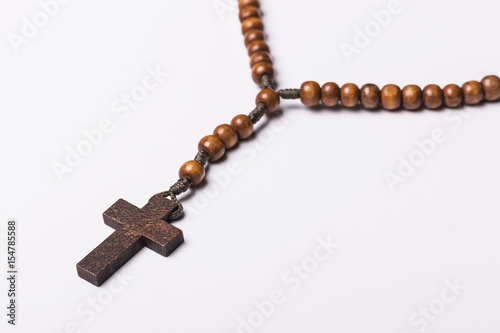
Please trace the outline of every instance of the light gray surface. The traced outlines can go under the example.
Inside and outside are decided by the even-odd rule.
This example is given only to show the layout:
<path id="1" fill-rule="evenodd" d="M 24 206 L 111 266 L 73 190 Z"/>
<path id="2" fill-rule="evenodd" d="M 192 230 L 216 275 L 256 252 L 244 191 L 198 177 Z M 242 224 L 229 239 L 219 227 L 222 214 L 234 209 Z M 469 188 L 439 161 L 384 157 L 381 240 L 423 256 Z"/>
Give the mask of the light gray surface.
<path id="1" fill-rule="evenodd" d="M 209 166 L 206 185 L 182 198 L 188 215 L 175 225 L 183 229 L 186 242 L 167 259 L 144 248 L 107 284 L 99 289 L 77 277 L 75 264 L 113 231 L 103 223 L 101 213 L 120 197 L 139 206 L 175 181 L 180 164 L 195 156 L 198 140 L 235 115 L 251 111 L 258 90 L 251 79 L 234 1 L 73 1 L 60 7 L 60 11 L 32 38 L 15 53 L 7 34 L 21 32 L 22 19 L 41 11 L 37 1 L 1 1 L 0 124 L 0 218 L 2 223 L 13 217 L 19 221 L 19 326 L 11 329 L 2 318 L 1 327 L 9 332 L 62 332 L 74 322 L 80 332 L 236 332 L 242 320 L 260 327 L 239 332 L 424 332 L 498 332 L 500 265 L 498 261 L 500 222 L 498 199 L 499 178 L 500 103 L 455 112 L 387 112 L 308 110 L 297 101 L 282 101 L 283 117 L 259 123 L 259 134 L 230 152 L 225 161 Z M 297 88 L 304 80 L 407 85 L 461 83 L 500 73 L 498 40 L 500 3 L 492 1 L 400 1 L 401 10 L 349 63 L 340 50 L 341 43 L 353 43 L 356 29 L 372 22 L 371 12 L 386 9 L 391 1 L 294 1 L 261 1 L 280 88 Z M 81 163 L 59 181 L 52 168 L 53 162 L 64 162 L 67 147 L 74 148 L 85 139 L 83 131 L 95 128 L 108 117 L 115 126 Z M 398 170 L 400 156 L 407 158 L 419 148 L 415 142 L 429 139 L 439 128 L 446 139 L 392 192 L 383 175 Z M 126 117 L 114 102 L 142 83 L 152 67 L 170 73 Z M 315 249 L 329 237 L 339 246 L 330 252 Z M 418 311 L 430 306 L 440 313 L 424 321 Z M 308 279 L 295 276 L 291 267 L 306 264 Z M 259 310 L 255 302 L 268 305 L 271 298 L 278 302 L 273 311 Z M 1 304 L 5 303 L 6 280 L 0 279 Z M 451 290 L 449 283 L 467 286 L 466 290 Z M 94 310 L 88 300 L 97 299 Z"/>

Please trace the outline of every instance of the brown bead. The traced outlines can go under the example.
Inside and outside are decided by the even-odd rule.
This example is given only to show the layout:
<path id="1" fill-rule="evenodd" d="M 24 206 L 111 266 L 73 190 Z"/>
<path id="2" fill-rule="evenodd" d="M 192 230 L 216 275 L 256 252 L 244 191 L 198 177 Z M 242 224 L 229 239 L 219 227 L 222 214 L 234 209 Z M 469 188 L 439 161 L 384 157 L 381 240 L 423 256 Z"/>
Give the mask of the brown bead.
<path id="1" fill-rule="evenodd" d="M 225 147 L 223 141 L 216 136 L 212 135 L 207 135 L 201 139 L 198 145 L 198 150 L 204 150 L 209 156 L 209 161 L 215 161 L 219 159 L 224 155 L 225 151 Z"/>
<path id="2" fill-rule="evenodd" d="M 264 27 L 262 22 L 260 18 L 254 17 L 250 17 L 242 22 L 242 33 L 245 34 L 252 29 L 263 30 Z"/>
<path id="3" fill-rule="evenodd" d="M 260 85 L 261 77 L 266 74 L 271 76 L 272 78 L 274 75 L 274 70 L 272 64 L 267 62 L 259 62 L 252 67 L 252 78 L 255 83 Z"/>
<path id="4" fill-rule="evenodd" d="M 258 8 L 254 6 L 246 6 L 242 8 L 241 8 L 239 13 L 239 17 L 240 21 L 241 22 L 248 18 L 253 17 L 260 17 L 260 13 L 259 8 Z"/>
<path id="5" fill-rule="evenodd" d="M 381 93 L 380 90 L 377 85 L 373 84 L 366 84 L 362 86 L 361 91 L 361 98 L 360 96 L 362 106 L 367 109 L 375 109 L 379 106 L 381 97 Z"/>
<path id="6" fill-rule="evenodd" d="M 255 52 L 260 51 L 264 51 L 269 52 L 269 48 L 266 42 L 262 40 L 255 40 L 249 44 L 247 48 L 248 54 L 250 56 Z"/>
<path id="7" fill-rule="evenodd" d="M 440 108 L 443 104 L 444 100 L 444 95 L 442 90 L 438 85 L 432 84 L 426 86 L 423 91 L 423 99 L 425 107 L 429 109 L 436 109 Z"/>
<path id="8" fill-rule="evenodd" d="M 407 110 L 416 110 L 422 107 L 423 99 L 422 91 L 420 87 L 416 85 L 409 85 L 404 87 L 402 91 L 402 95 L 403 107 Z"/>
<path id="9" fill-rule="evenodd" d="M 274 90 L 270 89 L 262 89 L 258 94 L 255 101 L 256 105 L 260 103 L 261 102 L 265 104 L 268 112 L 272 113 L 273 112 L 277 110 L 280 104 L 280 99 L 278 95 Z"/>
<path id="10" fill-rule="evenodd" d="M 239 0 L 238 2 L 239 8 L 240 10 L 245 7 L 248 6 L 253 6 L 259 8 L 260 6 L 260 4 L 258 0 Z"/>
<path id="11" fill-rule="evenodd" d="M 449 84 L 443 88 L 444 102 L 444 104 L 448 107 L 452 107 L 450 108 L 456 107 L 461 105 L 463 101 L 463 92 L 461 88 L 457 85 L 455 84 Z"/>
<path id="12" fill-rule="evenodd" d="M 500 99 L 500 79 L 499 77 L 494 75 L 489 75 L 491 76 L 486 76 L 481 82 L 483 86 L 484 92 L 484 97 L 486 100 L 491 102 Z"/>
<path id="13" fill-rule="evenodd" d="M 238 135 L 235 129 L 230 125 L 226 124 L 222 124 L 215 128 L 213 135 L 217 137 L 223 142 L 226 149 L 230 149 L 231 148 L 236 144 L 238 139 Z"/>
<path id="14" fill-rule="evenodd" d="M 244 43 L 247 48 L 252 41 L 259 40 L 264 40 L 265 38 L 264 32 L 262 30 L 254 29 L 250 29 L 252 30 L 247 31 L 244 36 Z"/>
<path id="15" fill-rule="evenodd" d="M 339 101 L 340 97 L 340 90 L 339 86 L 335 83 L 331 82 L 327 82 L 321 87 L 321 91 L 320 93 L 321 97 L 321 101 L 325 106 L 332 107 L 337 105 Z"/>
<path id="16" fill-rule="evenodd" d="M 203 166 L 203 165 L 196 161 L 192 160 L 184 163 L 181 167 L 179 171 L 179 177 L 182 178 L 188 178 L 192 181 L 191 186 L 195 186 L 201 183 L 205 176 L 205 170 Z"/>
<path id="17" fill-rule="evenodd" d="M 251 136 L 253 132 L 253 124 L 251 120 L 248 116 L 241 114 L 243 115 L 238 115 L 233 118 L 231 122 L 231 126 L 235 129 L 238 134 L 239 139 L 245 139 Z"/>
<path id="18" fill-rule="evenodd" d="M 318 105 L 321 97 L 321 89 L 318 83 L 314 81 L 306 81 L 301 85 L 300 92 L 300 98 L 302 103 L 307 106 L 314 106 Z"/>
<path id="19" fill-rule="evenodd" d="M 273 62 L 271 56 L 268 52 L 264 51 L 255 51 L 250 57 L 250 67 L 252 67 L 256 64 L 260 62 L 266 62 L 272 64 Z"/>
<path id="20" fill-rule="evenodd" d="M 463 92 L 464 96 L 464 101 L 465 103 L 470 105 L 474 105 L 478 104 L 483 101 L 484 95 L 484 91 L 483 87 L 481 83 L 477 81 L 470 81 L 465 83 L 462 87 Z"/>
<path id="21" fill-rule="evenodd" d="M 341 102 L 344 106 L 349 107 L 354 107 L 358 105 L 360 98 L 360 90 L 357 85 L 356 85 L 352 83 L 347 83 L 342 86 L 340 90 L 340 96 Z"/>
<path id="22" fill-rule="evenodd" d="M 398 109 L 401 105 L 402 101 L 402 94 L 401 89 L 396 85 L 390 84 L 385 86 L 384 86 L 381 91 L 381 103 L 382 107 L 388 110 L 394 110 Z"/>

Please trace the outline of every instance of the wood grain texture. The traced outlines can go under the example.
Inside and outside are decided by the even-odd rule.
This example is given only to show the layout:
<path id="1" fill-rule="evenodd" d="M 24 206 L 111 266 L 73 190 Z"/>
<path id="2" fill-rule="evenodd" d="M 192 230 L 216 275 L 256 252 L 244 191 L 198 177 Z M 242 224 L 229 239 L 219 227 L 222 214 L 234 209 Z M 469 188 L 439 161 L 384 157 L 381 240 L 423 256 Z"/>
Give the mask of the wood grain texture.
<path id="1" fill-rule="evenodd" d="M 172 252 L 183 242 L 183 234 L 181 230 L 169 224 L 166 220 L 171 212 L 176 208 L 175 204 L 161 195 L 154 195 L 144 207 L 140 209 L 124 200 L 120 199 L 103 213 L 104 223 L 115 229 L 113 233 L 77 264 L 77 272 L 80 277 L 97 286 L 101 285 L 133 256 L 145 246 L 164 256 L 168 256 Z"/>

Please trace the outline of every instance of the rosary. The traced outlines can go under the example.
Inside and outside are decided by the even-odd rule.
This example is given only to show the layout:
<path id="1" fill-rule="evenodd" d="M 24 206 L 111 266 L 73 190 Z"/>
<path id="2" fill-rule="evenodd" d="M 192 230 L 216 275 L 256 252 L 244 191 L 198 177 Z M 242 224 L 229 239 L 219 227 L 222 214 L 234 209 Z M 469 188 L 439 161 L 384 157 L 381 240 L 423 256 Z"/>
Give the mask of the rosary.
<path id="1" fill-rule="evenodd" d="M 120 199 L 103 213 L 104 223 L 116 230 L 76 265 L 80 277 L 97 286 L 101 285 L 133 256 L 145 246 L 165 256 L 173 252 L 183 241 L 183 234 L 181 230 L 167 222 L 180 218 L 183 214 L 183 208 L 177 196 L 202 182 L 205 176 L 205 166 L 207 162 L 215 161 L 219 159 L 240 140 L 244 140 L 252 135 L 254 126 L 266 113 L 273 113 L 279 108 L 281 99 L 300 99 L 305 106 L 315 106 L 321 104 L 327 107 L 333 107 L 339 105 L 350 108 L 359 106 L 371 110 L 383 109 L 394 111 L 402 108 L 407 110 L 453 108 L 463 105 L 477 105 L 484 101 L 492 102 L 500 99 L 500 77 L 492 75 L 484 77 L 481 82 L 469 81 L 461 86 L 450 84 L 441 89 L 438 85 L 432 84 L 426 86 L 423 90 L 417 85 L 408 85 L 402 89 L 396 85 L 390 84 L 380 89 L 374 84 L 365 84 L 360 88 L 351 82 L 339 87 L 336 83 L 328 82 L 321 86 L 315 81 L 304 82 L 299 89 L 275 89 L 273 62 L 266 43 L 263 24 L 260 18 L 260 7 L 259 0 L 239 0 L 239 18 L 241 22 L 244 41 L 250 60 L 251 73 L 253 81 L 262 88 L 255 100 L 256 107 L 247 115 L 242 114 L 234 117 L 229 124 L 223 124 L 216 127 L 212 135 L 207 135 L 199 141 L 198 152 L 193 160 L 185 162 L 180 168 L 178 181 L 166 191 L 154 195 L 142 209 Z"/>

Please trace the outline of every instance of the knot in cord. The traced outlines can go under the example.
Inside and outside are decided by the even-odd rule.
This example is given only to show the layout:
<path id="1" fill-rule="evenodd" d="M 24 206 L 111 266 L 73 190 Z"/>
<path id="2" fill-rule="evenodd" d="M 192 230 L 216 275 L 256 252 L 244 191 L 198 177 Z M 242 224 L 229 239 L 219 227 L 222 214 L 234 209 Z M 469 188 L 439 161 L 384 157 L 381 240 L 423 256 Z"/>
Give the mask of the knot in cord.
<path id="1" fill-rule="evenodd" d="M 178 207 L 170 214 L 169 219 L 174 220 L 179 218 L 183 216 L 183 207 L 179 200 L 177 199 L 177 195 L 181 194 L 187 190 L 191 184 L 191 180 L 188 178 L 180 178 L 176 183 L 172 185 L 168 191 L 159 193 L 165 197 L 170 197 L 171 201 Z"/>

